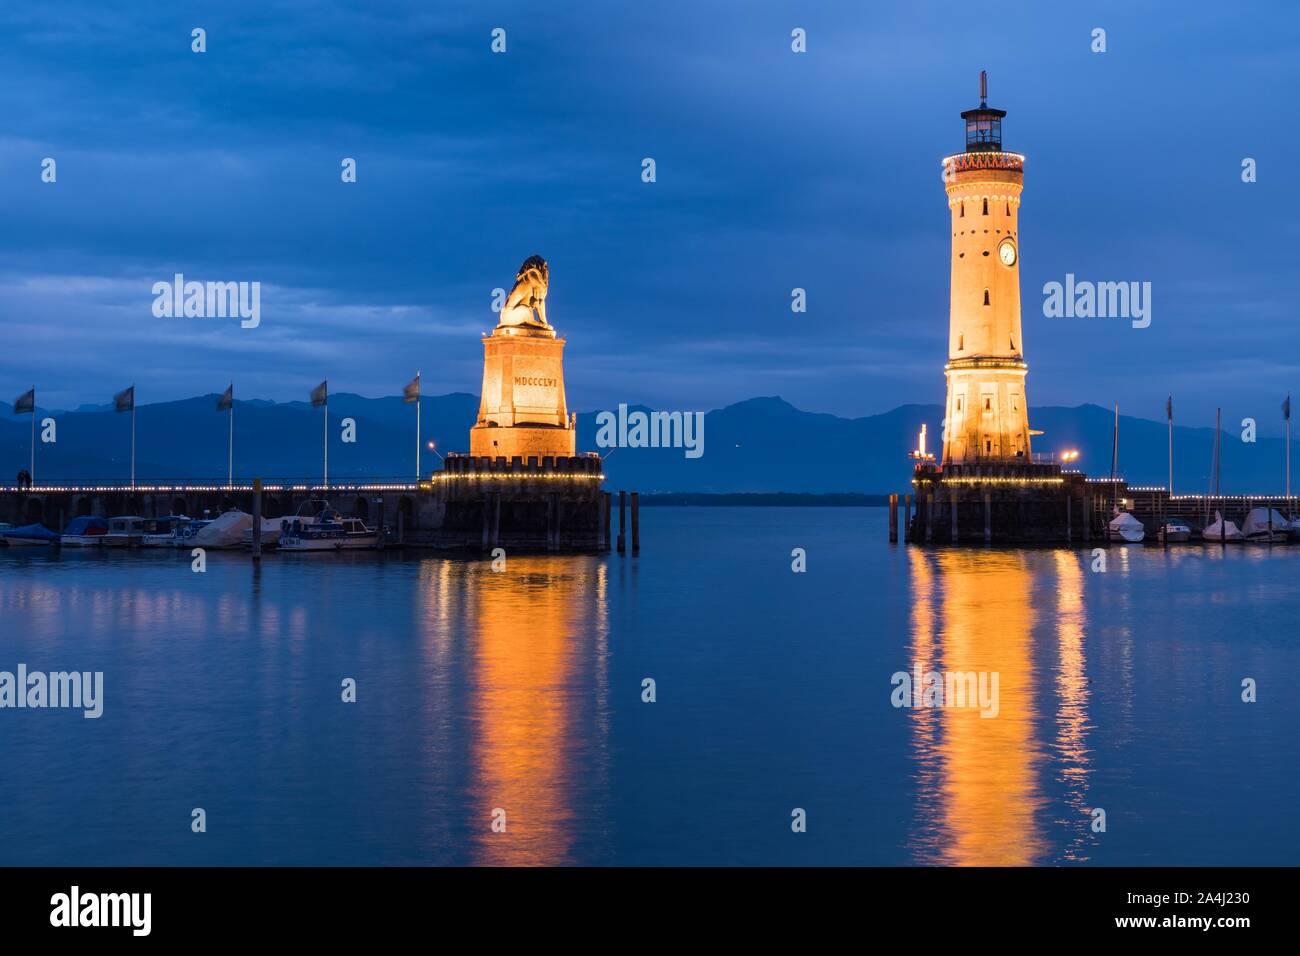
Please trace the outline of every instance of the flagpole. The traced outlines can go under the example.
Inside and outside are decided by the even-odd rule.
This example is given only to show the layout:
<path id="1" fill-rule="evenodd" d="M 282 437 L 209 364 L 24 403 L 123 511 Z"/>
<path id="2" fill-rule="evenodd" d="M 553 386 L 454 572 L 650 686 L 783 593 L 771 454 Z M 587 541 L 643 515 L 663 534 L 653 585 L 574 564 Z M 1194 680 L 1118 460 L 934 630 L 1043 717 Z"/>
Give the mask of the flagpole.
<path id="1" fill-rule="evenodd" d="M 1168 406 L 1168 454 L 1169 466 L 1168 489 L 1168 496 L 1171 500 L 1173 495 L 1172 478 L 1172 399 L 1170 395 Z"/>
<path id="2" fill-rule="evenodd" d="M 324 407 L 324 465 L 323 488 L 328 489 L 328 404 L 326 403 Z"/>
<path id="3" fill-rule="evenodd" d="M 132 388 L 132 429 L 131 452 L 131 486 L 133 491 L 136 486 L 135 473 L 136 433 L 136 398 L 134 392 L 134 382 Z"/>
<path id="4" fill-rule="evenodd" d="M 420 407 L 421 403 L 420 386 L 420 372 L 417 370 L 417 396 L 416 400 L 417 412 L 416 460 L 416 479 L 419 480 L 421 473 L 420 462 L 421 446 L 421 424 L 420 417 L 421 411 Z"/>
<path id="5" fill-rule="evenodd" d="M 1291 506 L 1291 394 L 1287 392 L 1287 401 L 1286 410 L 1287 414 L 1282 416 L 1287 422 L 1287 506 L 1289 510 Z M 36 415 L 35 407 L 32 407 L 32 415 Z"/>
<path id="6" fill-rule="evenodd" d="M 35 387 L 33 384 L 32 391 L 33 397 L 32 410 L 31 433 L 31 453 L 29 473 L 30 479 L 34 481 L 34 475 L 35 471 L 34 464 L 35 438 L 35 421 L 36 415 L 35 392 Z"/>
<path id="7" fill-rule="evenodd" d="M 233 395 L 229 411 L 229 426 L 228 449 L 228 488 L 233 488 Z"/>

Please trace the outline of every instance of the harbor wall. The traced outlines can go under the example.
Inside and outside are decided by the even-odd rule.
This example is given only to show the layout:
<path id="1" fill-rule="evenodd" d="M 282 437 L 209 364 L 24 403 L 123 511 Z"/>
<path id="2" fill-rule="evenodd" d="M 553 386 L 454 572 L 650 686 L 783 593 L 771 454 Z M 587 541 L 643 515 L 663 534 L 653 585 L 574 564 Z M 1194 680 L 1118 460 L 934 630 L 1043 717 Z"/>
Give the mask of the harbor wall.
<path id="1" fill-rule="evenodd" d="M 489 552 L 499 546 L 510 552 L 596 551 L 609 549 L 609 496 L 602 491 L 603 475 L 599 455 L 496 458 L 451 454 L 430 480 L 407 484 L 338 484 L 327 487 L 262 485 L 262 515 L 268 518 L 291 517 L 304 502 L 323 498 L 342 514 L 386 529 L 387 542 L 459 551 Z M 153 518 L 182 513 L 192 518 L 214 517 L 233 508 L 253 513 L 252 486 L 139 486 L 135 487 L 69 487 L 0 488 L 0 521 L 16 526 L 38 523 L 59 532 L 76 516 L 112 517 L 131 515 Z"/>
<path id="2" fill-rule="evenodd" d="M 1080 473 L 1062 472 L 1057 465 L 1005 463 L 959 464 L 942 469 L 931 463 L 916 466 L 910 501 L 893 495 L 891 530 L 899 520 L 896 510 L 901 508 L 905 540 L 918 544 L 945 545 L 1106 543 L 1109 523 L 1116 508 L 1133 514 L 1145 526 L 1146 540 L 1154 543 L 1165 520 L 1178 517 L 1197 533 L 1219 513 L 1241 527 L 1251 508 L 1271 508 L 1290 518 L 1297 515 L 1298 497 L 1258 495 L 1170 495 L 1165 487 L 1131 486 L 1122 479 L 1091 479 Z"/>

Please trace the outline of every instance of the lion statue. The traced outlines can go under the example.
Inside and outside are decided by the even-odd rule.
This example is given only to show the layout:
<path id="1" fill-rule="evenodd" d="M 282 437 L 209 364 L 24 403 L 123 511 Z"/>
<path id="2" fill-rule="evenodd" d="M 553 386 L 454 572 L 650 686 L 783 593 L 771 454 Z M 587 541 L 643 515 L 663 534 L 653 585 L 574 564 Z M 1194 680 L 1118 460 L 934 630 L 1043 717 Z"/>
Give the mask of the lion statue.
<path id="1" fill-rule="evenodd" d="M 540 255 L 532 255 L 525 260 L 519 269 L 514 286 L 501 308 L 499 322 L 500 326 L 536 326 L 550 328 L 546 315 L 545 302 L 548 286 L 548 265 Z"/>

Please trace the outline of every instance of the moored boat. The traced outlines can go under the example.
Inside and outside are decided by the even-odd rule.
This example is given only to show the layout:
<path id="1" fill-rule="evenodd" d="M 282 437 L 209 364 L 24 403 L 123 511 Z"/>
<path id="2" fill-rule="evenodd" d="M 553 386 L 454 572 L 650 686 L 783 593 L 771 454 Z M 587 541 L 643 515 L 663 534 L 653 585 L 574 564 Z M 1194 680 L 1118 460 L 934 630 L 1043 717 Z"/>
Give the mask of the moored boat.
<path id="1" fill-rule="evenodd" d="M 39 546 L 46 546 L 59 544 L 60 535 L 38 523 L 0 531 L 0 536 L 10 547 Z"/>
<path id="2" fill-rule="evenodd" d="M 1163 523 L 1158 533 L 1159 538 L 1163 541 L 1169 543 L 1178 543 L 1190 541 L 1191 536 L 1191 528 L 1180 519 L 1170 518 Z"/>
<path id="3" fill-rule="evenodd" d="M 1230 543 L 1241 543 L 1246 539 L 1243 533 L 1234 522 L 1222 518 L 1220 512 L 1215 511 L 1215 521 L 1206 526 L 1202 532 L 1202 539 L 1209 543 L 1221 542 Z"/>
<path id="4" fill-rule="evenodd" d="M 72 519 L 60 537 L 60 544 L 65 547 L 97 547 L 101 545 L 109 527 L 108 522 L 102 518 L 91 516 L 83 516 Z"/>
<path id="5" fill-rule="evenodd" d="M 147 519 L 140 516 L 121 516 L 110 518 L 108 530 L 103 536 L 103 547 L 137 547 L 141 545 L 145 532 Z"/>
<path id="6" fill-rule="evenodd" d="M 190 519 L 177 523 L 172 533 L 171 546 L 180 548 L 190 547 L 192 539 L 204 528 L 211 523 L 211 519 L 204 518 L 202 519 Z"/>
<path id="7" fill-rule="evenodd" d="M 1288 522 L 1277 510 L 1261 507 L 1250 509 L 1241 530 L 1246 540 L 1254 542 L 1285 542 L 1289 535 Z"/>
<path id="8" fill-rule="evenodd" d="M 1108 525 L 1109 540 L 1123 543 L 1138 543 L 1143 541 L 1145 537 L 1145 529 L 1143 524 L 1130 513 L 1126 512 L 1117 512 Z"/>
<path id="9" fill-rule="evenodd" d="M 292 526 L 305 527 L 319 524 L 323 519 L 330 520 L 338 514 L 325 499 L 309 499 L 300 504 L 292 517 L 277 519 L 264 519 L 263 524 L 262 549 L 278 548 L 282 537 Z M 245 534 L 245 546 L 251 549 L 252 534 L 251 529 Z M 269 530 L 270 537 L 268 539 L 268 524 L 271 520 L 275 522 Z"/>
<path id="10" fill-rule="evenodd" d="M 316 521 L 306 522 L 297 519 L 287 520 L 279 541 L 279 549 L 283 551 L 329 551 L 374 549 L 380 546 L 380 529 L 366 526 L 361 519 L 341 517 L 338 512 L 330 510 L 322 513 Z"/>
<path id="11" fill-rule="evenodd" d="M 239 510 L 230 510 L 207 523 L 186 540 L 184 546 L 211 549 L 234 548 L 239 547 L 242 542 L 244 531 L 252 526 L 252 516 Z"/>
<path id="12" fill-rule="evenodd" d="M 163 517 L 151 519 L 146 523 L 140 546 L 145 547 L 171 547 L 175 541 L 177 528 L 190 520 L 186 515 L 170 515 Z"/>

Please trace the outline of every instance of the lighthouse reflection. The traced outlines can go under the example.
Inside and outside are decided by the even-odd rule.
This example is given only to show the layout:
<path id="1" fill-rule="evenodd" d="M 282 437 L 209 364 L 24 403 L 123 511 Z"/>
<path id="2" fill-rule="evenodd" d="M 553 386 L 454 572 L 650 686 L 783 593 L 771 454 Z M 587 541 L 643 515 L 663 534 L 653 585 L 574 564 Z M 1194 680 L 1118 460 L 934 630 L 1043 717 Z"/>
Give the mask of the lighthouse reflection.
<path id="1" fill-rule="evenodd" d="M 1073 551 L 1056 554 L 1054 595 L 1042 602 L 1041 565 L 1033 573 L 1023 552 L 926 551 L 915 547 L 909 551 L 912 576 L 912 665 L 924 672 L 998 674 L 998 716 L 987 719 L 974 707 L 925 707 L 909 711 L 919 791 L 913 842 L 919 862 L 947 865 L 1026 865 L 1053 859 L 1085 860 L 1083 836 L 1071 847 L 1049 847 L 1046 835 L 1048 804 L 1042 778 L 1052 770 L 1065 791 L 1066 832 L 1086 833 L 1088 695 L 1084 670 L 1084 613 L 1082 571 Z M 1049 683 L 1035 667 L 1035 658 L 1051 660 L 1056 679 Z"/>
<path id="2" fill-rule="evenodd" d="M 607 639 L 607 570 L 604 562 L 542 557 L 512 557 L 505 572 L 493 573 L 485 562 L 466 578 L 465 602 L 473 647 L 466 649 L 467 675 L 472 688 L 467 705 L 470 730 L 469 812 L 475 817 L 472 862 L 491 865 L 551 865 L 602 856 L 602 849 L 590 844 L 595 834 L 604 833 L 608 782 Z"/>

